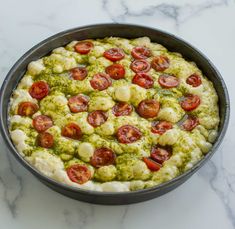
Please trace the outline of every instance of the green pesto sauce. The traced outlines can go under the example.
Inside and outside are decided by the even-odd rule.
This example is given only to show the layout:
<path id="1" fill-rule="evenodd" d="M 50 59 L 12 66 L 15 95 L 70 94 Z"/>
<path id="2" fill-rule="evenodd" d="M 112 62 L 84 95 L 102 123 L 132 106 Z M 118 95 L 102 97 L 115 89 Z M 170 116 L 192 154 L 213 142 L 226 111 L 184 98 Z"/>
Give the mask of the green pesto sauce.
<path id="1" fill-rule="evenodd" d="M 54 135 L 54 146 L 48 152 L 61 158 L 66 168 L 74 164 L 82 164 L 87 165 L 93 174 L 93 180 L 97 182 L 118 181 L 132 181 L 130 189 L 135 190 L 151 187 L 157 184 L 167 181 L 184 172 L 189 163 L 196 163 L 203 155 L 196 156 L 191 153 L 194 149 L 199 147 L 197 142 L 203 141 L 207 141 L 209 131 L 217 129 L 219 121 L 218 108 L 216 98 L 216 93 L 211 83 L 206 79 L 195 65 L 185 60 L 178 54 L 169 52 L 163 47 L 158 44 L 151 44 L 147 42 L 148 47 L 154 55 L 167 55 L 173 65 L 163 73 L 174 75 L 180 79 L 180 85 L 176 88 L 167 89 L 160 86 L 158 82 L 158 78 L 162 73 L 151 70 L 149 74 L 154 78 L 154 86 L 150 89 L 145 89 L 133 84 L 132 79 L 135 74 L 129 67 L 133 59 L 131 55 L 132 47 L 146 45 L 141 43 L 138 39 L 130 40 L 119 38 L 107 38 L 94 40 L 94 48 L 88 55 L 82 55 L 74 51 L 73 47 L 67 45 L 62 53 L 57 53 L 55 59 L 52 55 L 42 58 L 45 69 L 38 74 L 32 75 L 33 81 L 46 81 L 50 88 L 50 92 L 48 96 L 39 101 L 40 111 L 42 114 L 50 116 L 53 120 L 55 129 L 51 128 L 48 130 Z M 152 147 L 157 144 L 158 140 L 151 132 L 151 122 L 160 120 L 158 118 L 145 120 L 136 113 L 135 109 L 141 100 L 148 99 L 157 99 L 161 105 L 161 109 L 166 108 L 171 108 L 182 119 L 187 113 L 179 106 L 179 101 L 185 94 L 192 93 L 190 88 L 185 84 L 186 75 L 196 72 L 201 74 L 204 90 L 208 92 L 203 95 L 203 102 L 213 96 L 212 102 L 216 106 L 203 105 L 196 110 L 188 113 L 201 117 L 210 116 L 214 121 L 209 129 L 205 127 L 201 123 L 204 132 L 197 131 L 190 133 L 180 129 L 177 123 L 173 123 L 173 129 L 176 129 L 179 136 L 177 141 L 172 145 L 172 156 L 176 155 L 180 153 L 180 162 L 171 162 L 171 160 L 165 162 L 159 172 L 155 172 L 148 169 L 142 158 L 150 155 Z M 125 58 L 117 63 L 122 63 L 126 71 L 126 79 L 112 80 L 112 86 L 103 91 L 94 90 L 89 83 L 95 73 L 105 72 L 105 68 L 112 63 L 104 58 L 102 52 L 98 53 L 103 49 L 106 50 L 114 47 L 118 47 L 123 49 L 125 53 Z M 107 122 L 110 122 L 114 131 L 111 135 L 107 133 L 104 126 L 94 128 L 87 123 L 87 112 L 76 114 L 72 113 L 68 106 L 67 101 L 70 97 L 79 94 L 83 94 L 89 97 L 89 111 L 97 105 L 97 101 L 101 101 L 99 105 L 100 109 L 107 107 L 106 111 L 109 115 Z M 95 168 L 88 162 L 83 160 L 79 153 L 79 145 L 83 142 L 87 142 L 93 145 L 95 149 L 103 147 L 111 149 L 116 155 L 116 161 L 114 165 L 110 165 L 99 168 Z M 131 96 L 128 102 L 133 106 L 133 113 L 129 116 L 115 117 L 112 113 L 113 104 L 118 102 L 114 91 L 120 86 L 130 86 Z M 28 156 L 42 148 L 37 145 L 37 133 L 31 125 L 16 122 L 11 124 L 10 128 L 11 132 L 17 129 L 24 131 L 27 136 L 26 144 L 30 147 L 23 152 Z M 116 136 L 117 129 L 121 126 L 126 124 L 136 126 L 142 133 L 143 137 L 139 140 L 131 144 L 122 144 L 117 141 Z M 66 123 L 75 122 L 79 124 L 84 132 L 80 141 L 65 138 L 61 136 L 61 130 Z M 87 77 L 83 81 L 73 80 L 68 65 L 75 63 L 79 66 L 86 66 L 88 73 Z M 17 114 L 11 109 L 10 117 Z M 55 67 L 61 71 L 56 74 Z M 146 60 L 151 62 L 152 56 Z M 26 74 L 30 76 L 30 69 Z M 22 88 L 27 91 L 27 87 Z M 189 143 L 187 137 L 191 139 Z M 170 114 L 166 114 L 163 118 Z M 166 141 L 165 145 L 169 145 Z"/>

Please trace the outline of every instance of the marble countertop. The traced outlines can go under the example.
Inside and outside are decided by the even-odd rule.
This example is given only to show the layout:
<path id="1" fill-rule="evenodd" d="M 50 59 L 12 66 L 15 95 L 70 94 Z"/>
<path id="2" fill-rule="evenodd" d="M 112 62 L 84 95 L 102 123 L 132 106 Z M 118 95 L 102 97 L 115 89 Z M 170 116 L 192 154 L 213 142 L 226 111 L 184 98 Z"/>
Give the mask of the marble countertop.
<path id="1" fill-rule="evenodd" d="M 235 127 L 235 116 L 233 104 L 235 103 L 235 91 L 233 87 L 235 83 L 234 71 L 235 35 L 235 0 L 180 0 L 176 1 L 170 0 L 88 0 L 84 1 L 78 0 L 42 0 L 38 1 L 26 0 L 0 0 L 0 85 L 11 67 L 18 58 L 31 47 L 49 36 L 66 29 L 83 25 L 103 22 L 132 23 L 151 26 L 168 31 L 190 42 L 208 56 L 220 71 L 227 84 L 231 100 L 231 117 L 229 129 L 220 148 L 210 161 L 187 182 L 175 190 L 157 199 L 129 206 L 101 206 L 89 204 L 73 200 L 56 193 L 39 182 L 8 153 L 0 136 L 0 214 L 1 228 L 18 229 L 38 228 L 62 229 L 67 228 L 71 229 L 110 228 L 114 229 L 121 228 L 143 228 L 206 229 L 210 228 L 217 229 L 235 229 L 235 155 L 234 151 L 235 145 L 233 128 Z"/>

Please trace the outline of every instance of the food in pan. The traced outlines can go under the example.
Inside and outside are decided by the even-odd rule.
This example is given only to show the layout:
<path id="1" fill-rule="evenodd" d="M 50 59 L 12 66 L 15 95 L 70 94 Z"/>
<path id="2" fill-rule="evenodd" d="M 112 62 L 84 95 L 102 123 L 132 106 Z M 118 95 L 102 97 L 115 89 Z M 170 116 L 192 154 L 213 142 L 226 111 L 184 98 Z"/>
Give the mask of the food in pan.
<path id="1" fill-rule="evenodd" d="M 9 129 L 12 140 L 16 148 L 23 157 L 45 175 L 60 182 L 76 187 L 96 191 L 113 192 L 132 191 L 152 187 L 170 180 L 190 169 L 210 150 L 217 136 L 219 121 L 218 97 L 212 83 L 208 80 L 194 63 L 184 59 L 179 53 L 171 52 L 161 45 L 150 41 L 148 37 L 129 39 L 114 37 L 110 37 L 102 39 L 74 41 L 65 46 L 54 49 L 51 54 L 29 63 L 27 71 L 17 86 L 12 95 L 9 106 Z"/>

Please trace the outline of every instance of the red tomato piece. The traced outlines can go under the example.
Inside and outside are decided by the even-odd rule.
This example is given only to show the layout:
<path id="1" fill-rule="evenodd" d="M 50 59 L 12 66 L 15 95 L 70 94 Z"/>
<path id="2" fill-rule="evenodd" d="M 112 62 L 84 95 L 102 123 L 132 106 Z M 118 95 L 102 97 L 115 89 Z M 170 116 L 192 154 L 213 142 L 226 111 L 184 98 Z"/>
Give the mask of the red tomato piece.
<path id="1" fill-rule="evenodd" d="M 187 131 L 191 131 L 192 130 L 198 125 L 199 125 L 199 119 L 195 116 L 189 116 L 182 124 L 182 128 Z"/>
<path id="2" fill-rule="evenodd" d="M 176 77 L 172 75 L 166 74 L 164 74 L 160 76 L 158 80 L 159 84 L 163 87 L 166 88 L 170 88 L 177 87 L 179 84 L 179 79 Z"/>
<path id="3" fill-rule="evenodd" d="M 147 118 L 153 118 L 157 116 L 160 109 L 160 105 L 159 102 L 153 99 L 146 99 L 142 101 L 141 101 L 138 106 L 137 109 L 138 114 L 142 117 Z"/>
<path id="4" fill-rule="evenodd" d="M 146 60 L 142 59 L 138 60 L 134 60 L 131 64 L 130 67 L 132 70 L 133 71 L 136 73 L 144 72 L 148 72 L 150 69 L 150 65 Z"/>
<path id="5" fill-rule="evenodd" d="M 121 79 L 125 77 L 125 67 L 124 69 L 123 65 L 115 63 L 116 64 L 109 65 L 111 66 L 106 67 L 105 71 L 111 78 L 116 80 Z"/>
<path id="6" fill-rule="evenodd" d="M 155 161 L 160 164 L 162 164 L 171 157 L 172 153 L 172 149 L 169 147 L 164 147 L 164 148 L 162 147 L 156 146 L 152 148 L 151 153 L 151 158 Z"/>
<path id="7" fill-rule="evenodd" d="M 93 88 L 100 91 L 107 89 L 108 87 L 112 85 L 112 83 L 111 79 L 109 75 L 104 73 L 98 73 L 97 75 L 96 73 L 90 81 L 90 83 L 92 87 Z"/>
<path id="8" fill-rule="evenodd" d="M 117 134 L 117 138 L 119 142 L 125 144 L 132 143 L 140 139 L 142 135 L 142 132 L 141 134 L 140 130 L 133 126 L 129 125 L 125 125 L 123 126 L 122 126 L 118 129 Z"/>
<path id="9" fill-rule="evenodd" d="M 197 108 L 200 104 L 200 97 L 197 95 L 196 95 L 189 94 L 185 96 L 182 100 L 180 104 L 182 108 L 186 111 L 191 111 Z"/>
<path id="10" fill-rule="evenodd" d="M 70 70 L 71 75 L 74 80 L 78 80 L 81 81 L 85 79 L 88 73 L 86 67 L 77 67 Z"/>
<path id="11" fill-rule="evenodd" d="M 105 51 L 103 55 L 104 55 L 104 57 L 114 62 L 117 61 L 118 61 L 124 58 L 125 55 L 123 50 L 120 48 L 112 48 L 110 49 Z"/>
<path id="12" fill-rule="evenodd" d="M 88 123 L 94 127 L 98 127 L 99 126 L 106 122 L 107 118 L 108 118 L 106 113 L 104 111 L 98 110 L 96 111 L 94 111 L 90 113 L 89 114 L 87 118 Z"/>
<path id="13" fill-rule="evenodd" d="M 46 82 L 42 81 L 38 81 L 34 83 L 33 83 L 31 87 L 29 89 L 29 94 L 34 98 L 40 100 L 47 96 L 49 92 L 49 86 Z"/>
<path id="14" fill-rule="evenodd" d="M 115 160 L 116 156 L 112 150 L 107 148 L 98 148 L 100 149 L 96 149 L 90 161 L 91 165 L 97 168 L 104 166 L 115 164 Z"/>
<path id="15" fill-rule="evenodd" d="M 49 134 L 51 133 L 45 132 L 41 132 L 43 133 L 39 133 L 37 139 L 38 145 L 44 148 L 52 148 L 54 144 L 54 140 L 53 135 Z"/>
<path id="16" fill-rule="evenodd" d="M 74 48 L 76 52 L 80 53 L 81 54 L 88 54 L 90 51 L 94 46 L 92 42 L 90 41 L 81 41 L 77 43 Z"/>
<path id="17" fill-rule="evenodd" d="M 33 127 L 39 132 L 43 132 L 49 128 L 53 126 L 53 122 L 51 118 L 45 115 L 40 115 L 36 116 L 33 120 Z"/>
<path id="18" fill-rule="evenodd" d="M 120 102 L 116 104 L 112 109 L 113 114 L 116 116 L 125 116 L 130 115 L 133 109 L 131 105 L 125 102 Z"/>
<path id="19" fill-rule="evenodd" d="M 151 64 L 152 68 L 156 70 L 156 71 L 160 71 L 161 72 L 167 69 L 167 67 L 168 69 L 170 65 L 170 61 L 168 57 L 161 55 L 159 56 L 155 56 L 152 61 Z"/>
<path id="20" fill-rule="evenodd" d="M 158 163 L 149 158 L 145 157 L 144 156 L 143 160 L 147 166 L 151 171 L 156 171 L 160 170 L 161 166 L 162 168 L 161 164 Z"/>
<path id="21" fill-rule="evenodd" d="M 80 128 L 77 124 L 73 123 L 68 123 L 70 124 L 65 125 L 62 130 L 61 135 L 62 133 L 62 136 L 73 139 L 78 140 L 82 137 L 82 133 Z"/>
<path id="22" fill-rule="evenodd" d="M 70 97 L 68 101 L 68 105 L 70 109 L 70 111 L 74 113 L 83 112 L 88 110 L 88 101 L 89 103 L 88 97 L 87 97 L 83 95 L 75 95 L 77 96 Z"/>
<path id="23" fill-rule="evenodd" d="M 186 83 L 192 86 L 193 87 L 197 87 L 201 85 L 202 84 L 201 77 L 197 74 L 195 73 L 191 75 L 186 79 Z"/>
<path id="24" fill-rule="evenodd" d="M 139 59 L 145 59 L 151 56 L 151 52 L 149 48 L 142 46 L 138 46 L 134 48 L 133 47 L 131 54 L 134 57 L 132 58 Z"/>
<path id="25" fill-rule="evenodd" d="M 78 164 L 74 164 L 66 169 L 67 174 L 71 181 L 79 184 L 83 184 L 90 180 L 92 175 L 91 174 L 91 173 L 87 166 Z"/>
<path id="26" fill-rule="evenodd" d="M 152 127 L 151 129 L 152 133 L 160 134 L 160 135 L 164 134 L 167 130 L 172 129 L 173 126 L 171 122 L 165 121 L 156 121 L 158 122 L 154 122 L 152 123 Z"/>
<path id="27" fill-rule="evenodd" d="M 140 86 L 141 87 L 148 89 L 153 87 L 154 82 L 152 78 L 146 73 L 138 73 L 133 77 L 132 82 L 134 84 L 136 84 Z"/>
<path id="28" fill-rule="evenodd" d="M 37 112 L 39 108 L 37 104 L 30 102 L 21 102 L 18 107 L 17 114 L 23 116 L 30 116 Z"/>

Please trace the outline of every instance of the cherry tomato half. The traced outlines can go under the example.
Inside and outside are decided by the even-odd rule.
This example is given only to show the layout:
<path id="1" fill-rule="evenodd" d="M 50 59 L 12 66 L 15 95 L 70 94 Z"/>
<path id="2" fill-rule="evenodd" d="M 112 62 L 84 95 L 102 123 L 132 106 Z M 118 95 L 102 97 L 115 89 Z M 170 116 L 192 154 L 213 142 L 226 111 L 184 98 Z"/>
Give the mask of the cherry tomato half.
<path id="1" fill-rule="evenodd" d="M 53 135 L 49 134 L 51 133 L 45 132 L 41 132 L 43 133 L 39 133 L 37 139 L 38 145 L 44 148 L 52 148 L 54 144 L 54 140 Z"/>
<path id="2" fill-rule="evenodd" d="M 192 130 L 198 125 L 199 125 L 199 119 L 195 116 L 189 116 L 182 124 L 182 128 L 187 131 L 191 131 Z"/>
<path id="3" fill-rule="evenodd" d="M 130 68 L 136 73 L 144 72 L 148 72 L 150 69 L 150 64 L 145 60 L 143 59 L 139 59 L 141 60 L 135 60 L 131 63 Z"/>
<path id="4" fill-rule="evenodd" d="M 87 97 L 83 95 L 75 95 L 77 96 L 70 97 L 68 101 L 68 105 L 70 109 L 70 111 L 74 113 L 83 112 L 88 110 L 88 103 L 89 101 Z"/>
<path id="5" fill-rule="evenodd" d="M 83 184 L 90 180 L 91 178 L 91 173 L 87 166 L 78 164 L 76 164 L 71 166 L 66 169 L 68 177 L 69 177 L 71 181 L 79 184 Z"/>
<path id="6" fill-rule="evenodd" d="M 142 46 L 136 46 L 138 47 L 134 47 L 131 52 L 131 55 L 134 57 L 132 58 L 139 59 L 145 59 L 151 56 L 151 52 L 149 48 Z"/>
<path id="7" fill-rule="evenodd" d="M 125 77 L 125 67 L 124 69 L 123 65 L 115 63 L 116 64 L 109 65 L 111 66 L 106 67 L 105 71 L 111 78 L 116 80 L 121 79 Z"/>
<path id="8" fill-rule="evenodd" d="M 81 54 L 88 54 L 90 51 L 94 46 L 92 42 L 90 41 L 81 41 L 77 43 L 74 48 L 76 52 L 80 53 Z"/>
<path id="9" fill-rule="evenodd" d="M 146 73 L 138 73 L 133 77 L 132 82 L 134 84 L 136 84 L 146 89 L 152 88 L 154 83 L 153 79 Z"/>
<path id="10" fill-rule="evenodd" d="M 111 165 L 115 163 L 115 160 L 116 156 L 112 150 L 107 148 L 98 148 L 100 149 L 96 149 L 90 161 L 91 165 L 92 165 L 97 168 L 104 166 Z"/>
<path id="11" fill-rule="evenodd" d="M 156 121 L 158 122 L 153 122 L 152 125 L 151 131 L 154 133 L 162 135 L 163 134 L 167 131 L 167 130 L 172 129 L 173 126 L 171 122 L 165 121 Z"/>
<path id="12" fill-rule="evenodd" d="M 49 92 L 49 86 L 46 82 L 42 81 L 38 81 L 34 83 L 33 83 L 31 87 L 29 89 L 29 94 L 34 98 L 40 100 L 47 96 Z"/>
<path id="13" fill-rule="evenodd" d="M 33 127 L 39 132 L 43 132 L 49 128 L 53 126 L 53 122 L 51 118 L 45 115 L 40 115 L 36 116 L 33 120 Z"/>
<path id="14" fill-rule="evenodd" d="M 96 73 L 90 81 L 90 83 L 92 87 L 93 88 L 100 91 L 107 89 L 108 87 L 112 85 L 112 82 L 109 75 L 104 73 L 98 73 L 97 75 Z"/>
<path id="15" fill-rule="evenodd" d="M 39 108 L 37 104 L 30 102 L 21 102 L 18 106 L 17 114 L 23 116 L 30 116 L 37 112 Z"/>
<path id="16" fill-rule="evenodd" d="M 106 122 L 107 118 L 108 120 L 107 114 L 103 111 L 99 110 L 95 110 L 97 111 L 94 111 L 90 113 L 89 114 L 87 118 L 88 123 L 94 127 L 97 127 L 101 125 Z"/>
<path id="17" fill-rule="evenodd" d="M 61 131 L 62 136 L 73 139 L 78 140 L 82 137 L 82 133 L 80 127 L 75 123 L 69 123 L 62 128 L 62 133 Z"/>
<path id="18" fill-rule="evenodd" d="M 70 70 L 71 75 L 74 80 L 78 80 L 81 81 L 85 79 L 88 73 L 86 67 L 77 67 Z"/>
<path id="19" fill-rule="evenodd" d="M 189 94 L 185 96 L 180 103 L 181 107 L 186 111 L 191 111 L 197 108 L 200 104 L 200 97 L 196 95 Z"/>
<path id="20" fill-rule="evenodd" d="M 202 84 L 201 77 L 197 74 L 195 73 L 191 75 L 186 79 L 186 83 L 192 86 L 193 87 L 197 87 L 201 85 Z"/>
<path id="21" fill-rule="evenodd" d="M 153 118 L 157 116 L 160 109 L 160 105 L 159 102 L 153 99 L 146 99 L 142 101 L 141 101 L 138 106 L 137 109 L 138 114 L 142 117 L 147 118 Z"/>
<path id="22" fill-rule="evenodd" d="M 134 142 L 140 139 L 142 135 L 142 132 L 141 134 L 140 130 L 133 126 L 129 125 L 125 125 L 123 126 L 122 126 L 118 129 L 117 134 L 117 138 L 120 143 L 126 144 Z"/>
<path id="23" fill-rule="evenodd" d="M 151 64 L 152 68 L 156 70 L 156 71 L 160 71 L 161 72 L 167 69 L 167 67 L 168 69 L 170 65 L 170 61 L 168 57 L 161 55 L 159 56 L 155 56 L 152 61 Z"/>
<path id="24" fill-rule="evenodd" d="M 158 163 L 149 158 L 145 157 L 144 156 L 143 160 L 147 166 L 151 171 L 156 171 L 160 170 L 161 166 L 162 168 L 161 164 Z"/>
<path id="25" fill-rule="evenodd" d="M 152 159 L 160 164 L 162 164 L 171 157 L 172 153 L 172 149 L 169 147 L 165 147 L 165 148 L 158 146 L 156 146 L 152 148 L 151 153 L 151 157 Z"/>
<path id="26" fill-rule="evenodd" d="M 164 74 L 160 76 L 158 80 L 159 84 L 164 88 L 170 88 L 177 87 L 179 84 L 179 79 L 176 77 L 172 75 L 166 74 Z"/>
<path id="27" fill-rule="evenodd" d="M 124 58 L 125 55 L 123 50 L 120 48 L 112 48 L 110 49 L 105 51 L 103 55 L 104 55 L 104 57 L 114 62 L 117 61 L 118 61 Z"/>
<path id="28" fill-rule="evenodd" d="M 113 114 L 118 117 L 119 116 L 125 116 L 130 115 L 133 109 L 131 105 L 125 102 L 120 102 L 116 104 L 112 109 Z"/>

